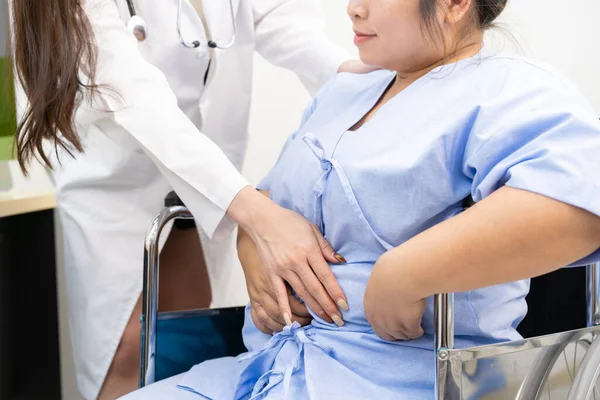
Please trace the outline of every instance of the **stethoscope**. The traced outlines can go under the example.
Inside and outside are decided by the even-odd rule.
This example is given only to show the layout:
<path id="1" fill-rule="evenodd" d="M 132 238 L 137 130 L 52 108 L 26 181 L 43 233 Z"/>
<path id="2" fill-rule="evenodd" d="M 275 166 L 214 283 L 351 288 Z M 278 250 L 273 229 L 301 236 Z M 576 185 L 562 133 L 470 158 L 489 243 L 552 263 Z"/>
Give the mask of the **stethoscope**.
<path id="1" fill-rule="evenodd" d="M 144 19 L 137 15 L 133 1 L 134 0 L 126 0 L 130 15 L 130 18 L 127 24 L 128 30 L 136 37 L 139 42 L 145 41 L 147 37 L 147 25 Z M 236 28 L 234 11 L 233 0 L 229 0 L 231 22 L 233 29 L 233 33 L 230 42 L 222 46 L 211 40 L 206 43 L 209 48 L 228 49 L 233 46 L 235 41 L 237 32 Z M 181 16 L 182 0 L 178 0 L 177 19 L 177 29 L 180 41 L 186 48 L 197 48 L 201 45 L 200 41 L 196 40 L 188 43 L 183 37 L 181 31 Z"/>

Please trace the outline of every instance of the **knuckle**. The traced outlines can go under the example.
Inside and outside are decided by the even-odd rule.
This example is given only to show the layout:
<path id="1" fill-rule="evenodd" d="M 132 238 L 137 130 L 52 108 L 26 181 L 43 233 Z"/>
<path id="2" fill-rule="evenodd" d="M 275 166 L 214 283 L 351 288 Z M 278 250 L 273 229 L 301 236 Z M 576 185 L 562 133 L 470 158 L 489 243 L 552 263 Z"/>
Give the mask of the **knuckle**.
<path id="1" fill-rule="evenodd" d="M 261 313 L 259 313 L 258 317 L 260 322 L 265 326 L 269 323 L 269 319 L 265 312 Z"/>
<path id="2" fill-rule="evenodd" d="M 286 264 L 282 266 L 282 269 L 289 269 L 294 267 L 300 264 L 304 257 L 305 252 L 304 247 L 301 247 L 297 249 L 292 253 L 287 255 L 285 263 Z"/>
<path id="3" fill-rule="evenodd" d="M 324 294 L 324 290 L 321 284 L 318 280 L 314 279 L 310 279 L 306 284 L 306 287 L 309 292 L 314 295 L 322 295 Z"/>
<path id="4" fill-rule="evenodd" d="M 306 298 L 309 293 L 308 292 L 307 290 L 303 285 L 295 290 L 297 295 L 301 298 L 303 299 Z"/>
<path id="5" fill-rule="evenodd" d="M 258 283 L 263 290 L 270 287 L 271 281 L 273 279 L 273 275 L 265 274 L 261 274 Z"/>
<path id="6" fill-rule="evenodd" d="M 273 289 L 274 294 L 278 301 L 280 301 L 283 296 L 285 296 L 285 292 L 282 291 L 279 287 L 275 286 Z"/>
<path id="7" fill-rule="evenodd" d="M 283 271 L 282 270 L 280 277 L 280 279 L 284 280 L 285 283 L 284 284 L 285 287 L 287 292 L 287 284 L 285 284 L 286 283 L 294 279 L 294 273 L 291 269 L 287 269 Z"/>
<path id="8" fill-rule="evenodd" d="M 267 334 L 271 334 L 272 332 L 269 328 L 259 322 L 258 325 L 255 321 L 255 326 L 263 333 Z"/>
<path id="9" fill-rule="evenodd" d="M 416 339 L 420 338 L 423 334 L 423 332 L 420 327 L 413 327 L 412 329 L 407 331 L 406 333 L 409 339 Z"/>
<path id="10" fill-rule="evenodd" d="M 326 269 L 320 269 L 316 271 L 315 272 L 315 273 L 320 282 L 321 282 L 325 285 L 330 285 L 328 284 L 333 283 L 334 279 L 332 275 L 331 271 L 330 271 Z"/>
<path id="11" fill-rule="evenodd" d="M 275 283 L 278 279 L 281 279 L 279 271 L 270 271 L 265 279 L 265 281 L 270 283 L 271 284 Z"/>
<path id="12" fill-rule="evenodd" d="M 251 318 L 254 324 L 260 331 L 264 332 L 264 328 L 265 329 L 264 325 L 258 317 L 256 313 L 257 312 L 251 312 Z"/>
<path id="13" fill-rule="evenodd" d="M 272 331 L 269 329 L 263 326 L 262 326 L 258 329 L 263 333 L 268 334 L 272 334 Z"/>
<path id="14" fill-rule="evenodd" d="M 272 315 L 273 313 L 273 308 L 276 308 L 271 304 L 263 306 L 263 312 L 267 315 Z"/>
<path id="15" fill-rule="evenodd" d="M 279 298 L 280 297 L 286 293 L 284 289 L 280 284 L 280 280 L 279 278 L 272 280 L 271 288 L 272 292 Z"/>
<path id="16" fill-rule="evenodd" d="M 292 252 L 292 254 L 286 254 L 284 258 L 278 265 L 278 269 L 283 270 L 284 270 L 290 267 L 289 266 L 294 264 L 295 260 L 295 256 Z"/>
<path id="17" fill-rule="evenodd" d="M 327 250 L 327 249 L 331 248 L 331 246 L 327 240 L 322 240 L 320 244 L 321 249 L 323 250 Z"/>
<path id="18" fill-rule="evenodd" d="M 314 253 L 317 249 L 314 247 L 318 247 L 318 243 L 315 242 L 317 241 L 309 241 L 311 242 L 304 243 L 300 245 L 298 250 L 298 254 L 297 256 L 304 260 L 305 260 L 310 257 L 310 255 Z"/>
<path id="19" fill-rule="evenodd" d="M 286 257 L 281 260 L 278 260 L 273 263 L 269 269 L 270 274 L 276 276 L 280 275 L 281 271 L 285 269 L 288 262 L 287 257 Z"/>

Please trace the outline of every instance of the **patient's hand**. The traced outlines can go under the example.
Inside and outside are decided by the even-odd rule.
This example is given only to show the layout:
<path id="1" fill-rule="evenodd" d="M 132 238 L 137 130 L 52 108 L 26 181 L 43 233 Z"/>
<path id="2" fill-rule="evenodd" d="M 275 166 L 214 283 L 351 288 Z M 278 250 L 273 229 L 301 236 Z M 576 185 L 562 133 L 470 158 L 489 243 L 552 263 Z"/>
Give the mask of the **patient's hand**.
<path id="1" fill-rule="evenodd" d="M 269 334 L 276 332 L 282 331 L 285 325 L 274 291 L 271 286 L 270 281 L 264 269 L 261 265 L 261 260 L 255 245 L 251 238 L 245 232 L 240 231 L 238 239 L 238 254 L 245 274 L 247 287 L 251 304 L 251 313 L 252 319 L 256 327 L 264 333 Z M 288 288 L 288 298 L 292 313 L 292 321 L 296 321 L 304 326 L 310 323 L 312 318 L 305 305 L 303 304 L 292 294 L 291 289 Z"/>
<path id="2" fill-rule="evenodd" d="M 391 257 L 384 255 L 376 263 L 368 283 L 364 299 L 364 305 L 366 318 L 372 326 L 376 334 L 385 340 L 405 340 L 416 339 L 424 335 L 421 326 L 421 322 L 425 309 L 426 303 L 425 299 L 415 297 L 407 286 L 411 283 L 409 278 L 401 275 L 401 270 Z"/>

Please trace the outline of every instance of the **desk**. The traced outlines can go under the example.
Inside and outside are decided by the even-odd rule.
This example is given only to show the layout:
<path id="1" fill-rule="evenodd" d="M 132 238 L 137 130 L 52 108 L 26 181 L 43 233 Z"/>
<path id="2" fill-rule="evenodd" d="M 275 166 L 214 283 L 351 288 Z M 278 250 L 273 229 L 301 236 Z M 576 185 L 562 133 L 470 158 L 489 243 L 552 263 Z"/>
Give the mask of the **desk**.
<path id="1" fill-rule="evenodd" d="M 32 164 L 28 177 L 23 176 L 16 161 L 8 161 L 8 167 L 13 183 L 12 189 L 5 191 L 0 191 L 0 218 L 14 216 L 29 213 L 54 209 L 57 205 L 55 195 L 54 187 L 45 170 L 42 166 L 36 163 Z"/>
<path id="2" fill-rule="evenodd" d="M 44 169 L 39 164 L 33 164 L 28 179 L 22 175 L 16 162 L 10 161 L 9 166 L 13 184 L 12 189 L 0 192 L 0 399 L 14 400 L 35 399 L 61 399 L 59 328 L 56 267 L 54 212 L 56 205 L 53 186 Z"/>

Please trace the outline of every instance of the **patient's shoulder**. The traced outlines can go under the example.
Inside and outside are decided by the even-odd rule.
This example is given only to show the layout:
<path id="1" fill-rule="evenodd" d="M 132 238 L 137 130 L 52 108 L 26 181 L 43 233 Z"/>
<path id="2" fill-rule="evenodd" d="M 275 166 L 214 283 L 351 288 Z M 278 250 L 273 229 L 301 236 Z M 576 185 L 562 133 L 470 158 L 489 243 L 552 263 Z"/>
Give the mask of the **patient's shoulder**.
<path id="1" fill-rule="evenodd" d="M 343 72 L 335 75 L 330 82 L 330 91 L 340 93 L 358 95 L 370 89 L 384 80 L 388 80 L 390 76 L 394 74 L 394 72 L 387 70 L 378 70 L 365 74 L 360 74 Z"/>

